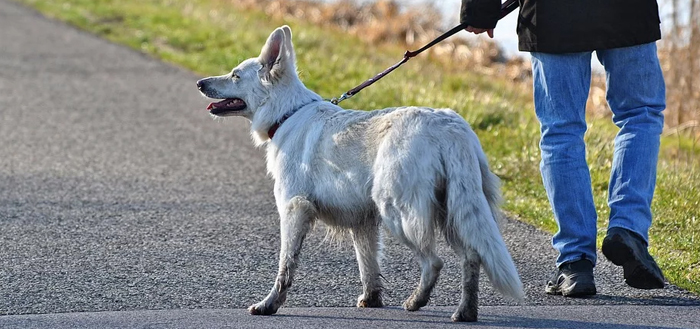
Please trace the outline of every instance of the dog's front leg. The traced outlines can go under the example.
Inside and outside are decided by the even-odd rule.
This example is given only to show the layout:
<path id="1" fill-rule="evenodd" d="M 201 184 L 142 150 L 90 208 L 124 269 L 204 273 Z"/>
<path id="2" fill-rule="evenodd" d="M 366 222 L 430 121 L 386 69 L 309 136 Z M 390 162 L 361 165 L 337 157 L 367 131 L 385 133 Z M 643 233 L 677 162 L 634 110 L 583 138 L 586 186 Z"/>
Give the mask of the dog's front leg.
<path id="1" fill-rule="evenodd" d="M 369 225 L 352 229 L 352 236 L 359 268 L 363 290 L 363 294 L 358 297 L 357 307 L 383 307 L 382 295 L 383 289 L 380 279 L 381 278 L 379 261 L 381 246 L 380 236 L 378 230 L 378 224 L 372 221 Z"/>
<path id="2" fill-rule="evenodd" d="M 249 312 L 254 315 L 270 315 L 276 313 L 279 308 L 286 300 L 288 288 L 292 285 L 293 278 L 303 241 L 310 228 L 313 218 L 315 218 L 315 209 L 311 203 L 307 199 L 300 197 L 294 197 L 287 205 L 284 212 L 281 213 L 281 220 L 280 224 L 281 232 L 281 245 L 279 265 L 279 271 L 272 289 L 266 298 L 262 301 L 249 307 Z"/>

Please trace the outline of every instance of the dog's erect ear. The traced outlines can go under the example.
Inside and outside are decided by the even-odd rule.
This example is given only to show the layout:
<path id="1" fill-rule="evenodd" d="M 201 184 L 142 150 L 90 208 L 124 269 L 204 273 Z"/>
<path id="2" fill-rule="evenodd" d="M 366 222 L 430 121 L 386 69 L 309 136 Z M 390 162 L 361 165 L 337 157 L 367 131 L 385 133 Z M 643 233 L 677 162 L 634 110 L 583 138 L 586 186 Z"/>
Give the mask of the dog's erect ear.
<path id="1" fill-rule="evenodd" d="M 282 29 L 278 28 L 270 34 L 258 58 L 262 65 L 266 67 L 273 67 L 278 61 L 281 54 L 282 56 L 282 49 L 284 42 L 285 37 L 284 33 Z"/>
<path id="2" fill-rule="evenodd" d="M 281 28 L 285 36 L 285 50 L 289 60 L 292 65 L 295 65 L 295 53 L 292 42 L 292 32 L 290 27 L 286 25 L 285 25 L 281 27 Z"/>
<path id="3" fill-rule="evenodd" d="M 295 68 L 295 57 L 291 39 L 291 30 L 287 25 L 278 28 L 270 34 L 258 58 L 263 66 L 261 73 L 268 80 L 273 80 L 278 78 L 290 71 L 294 72 Z"/>

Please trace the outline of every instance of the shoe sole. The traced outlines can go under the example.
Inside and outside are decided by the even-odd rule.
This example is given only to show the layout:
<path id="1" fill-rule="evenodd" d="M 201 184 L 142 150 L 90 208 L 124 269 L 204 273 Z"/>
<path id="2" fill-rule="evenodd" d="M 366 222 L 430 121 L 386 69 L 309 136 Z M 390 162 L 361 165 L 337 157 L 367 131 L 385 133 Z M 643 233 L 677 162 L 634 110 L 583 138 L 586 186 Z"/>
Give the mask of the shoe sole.
<path id="1" fill-rule="evenodd" d="M 597 291 L 594 283 L 590 284 L 574 283 L 566 289 L 561 289 L 555 286 L 545 286 L 545 293 L 552 295 L 561 295 L 565 297 L 580 298 L 584 298 L 589 297 L 595 295 Z M 590 282 L 593 282 L 593 278 L 590 278 Z"/>
<path id="2" fill-rule="evenodd" d="M 636 254 L 634 249 L 623 242 L 623 238 L 617 234 L 610 237 L 606 237 L 602 247 L 602 251 L 606 258 L 616 265 L 623 267 L 625 283 L 632 287 L 640 289 L 659 289 L 664 287 L 664 280 L 662 275 L 661 277 L 656 273 L 660 273 L 660 268 L 655 270 L 648 265 L 652 264 L 645 264 L 640 260 L 644 256 Z"/>
<path id="3" fill-rule="evenodd" d="M 560 290 L 562 296 L 566 297 L 581 298 L 589 297 L 595 295 L 597 292 L 595 285 L 588 285 L 584 286 L 579 284 L 574 284 L 570 289 L 566 289 Z"/>

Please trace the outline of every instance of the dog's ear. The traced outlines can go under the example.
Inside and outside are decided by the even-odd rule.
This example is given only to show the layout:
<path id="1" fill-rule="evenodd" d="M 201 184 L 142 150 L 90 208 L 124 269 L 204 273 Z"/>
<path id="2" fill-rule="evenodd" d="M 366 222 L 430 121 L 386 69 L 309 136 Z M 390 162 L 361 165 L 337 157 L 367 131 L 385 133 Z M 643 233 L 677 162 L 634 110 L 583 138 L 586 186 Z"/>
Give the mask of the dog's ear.
<path id="1" fill-rule="evenodd" d="M 295 53 L 292 42 L 292 32 L 290 27 L 286 25 L 285 25 L 281 27 L 281 28 L 285 36 L 285 44 L 284 42 L 285 47 L 285 51 L 289 61 L 293 66 L 295 63 Z"/>
<path id="2" fill-rule="evenodd" d="M 266 80 L 274 80 L 279 78 L 290 71 L 294 72 L 295 68 L 295 57 L 291 39 L 291 29 L 287 26 L 283 26 L 272 32 L 268 38 L 258 58 L 263 67 L 261 73 Z"/>

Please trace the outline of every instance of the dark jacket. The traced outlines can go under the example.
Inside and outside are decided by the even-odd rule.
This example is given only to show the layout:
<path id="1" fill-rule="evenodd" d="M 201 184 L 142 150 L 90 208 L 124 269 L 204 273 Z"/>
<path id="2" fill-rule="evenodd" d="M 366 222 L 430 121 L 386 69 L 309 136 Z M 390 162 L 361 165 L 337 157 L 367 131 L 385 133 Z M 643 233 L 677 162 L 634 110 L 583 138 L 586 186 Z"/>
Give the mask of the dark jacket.
<path id="1" fill-rule="evenodd" d="M 521 51 L 555 53 L 580 52 L 633 46 L 656 41 L 661 38 L 659 14 L 656 0 L 519 0 L 520 4 L 517 31 L 519 39 L 519 47 Z M 495 27 L 500 9 L 500 0 L 462 0 L 461 22 L 467 21 L 476 28 L 491 28 Z"/>

